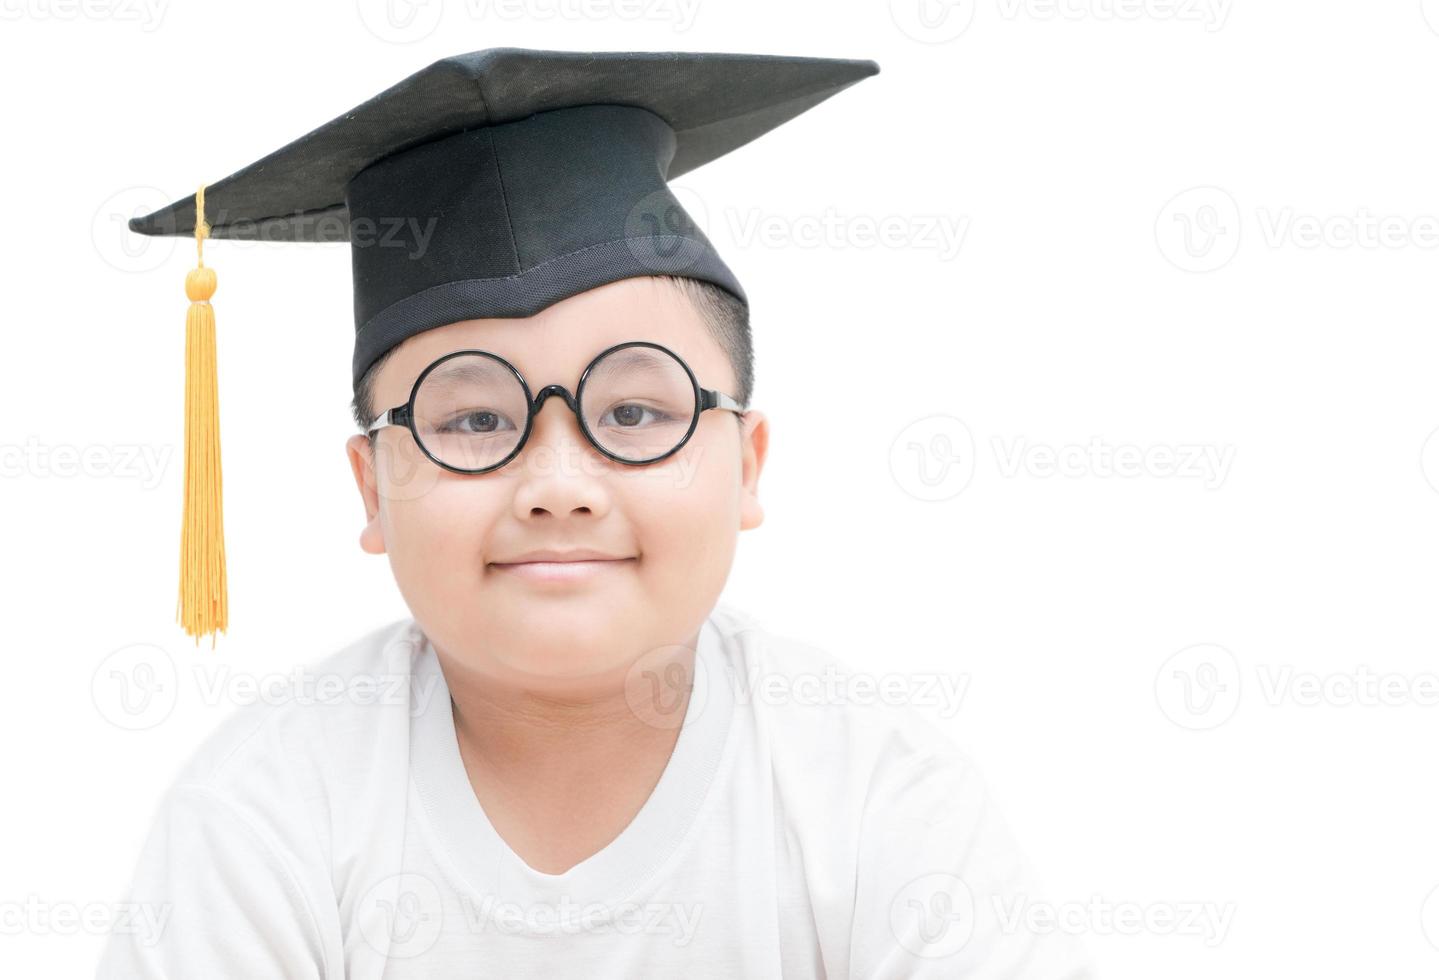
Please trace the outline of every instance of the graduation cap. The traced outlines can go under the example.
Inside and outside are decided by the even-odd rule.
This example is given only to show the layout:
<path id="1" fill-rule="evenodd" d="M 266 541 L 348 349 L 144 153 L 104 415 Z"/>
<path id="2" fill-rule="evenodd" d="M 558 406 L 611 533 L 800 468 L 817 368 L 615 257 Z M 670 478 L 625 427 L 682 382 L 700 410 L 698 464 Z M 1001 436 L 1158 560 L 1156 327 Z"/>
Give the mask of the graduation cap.
<path id="1" fill-rule="evenodd" d="M 214 271 L 203 265 L 204 238 L 351 243 L 356 333 L 351 368 L 356 387 L 368 368 L 397 344 L 421 331 L 472 318 L 529 316 L 570 295 L 634 275 L 681 275 L 710 282 L 747 301 L 739 283 L 666 183 L 756 138 L 878 70 L 875 61 L 724 53 L 572 52 L 495 48 L 440 59 L 341 116 L 197 193 L 128 223 L 141 235 L 195 235 L 199 260 L 187 279 L 186 465 L 178 620 L 192 637 L 226 630 L 228 616 L 223 537 L 213 311 Z"/>

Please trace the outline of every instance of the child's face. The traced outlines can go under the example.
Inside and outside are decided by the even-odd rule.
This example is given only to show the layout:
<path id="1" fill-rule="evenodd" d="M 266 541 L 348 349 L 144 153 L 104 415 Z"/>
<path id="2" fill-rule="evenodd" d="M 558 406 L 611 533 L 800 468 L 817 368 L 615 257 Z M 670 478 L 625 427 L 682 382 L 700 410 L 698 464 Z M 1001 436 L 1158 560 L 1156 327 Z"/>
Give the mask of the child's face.
<path id="1" fill-rule="evenodd" d="M 360 543 L 366 552 L 388 554 L 397 585 L 422 630 L 451 661 L 508 683 L 557 690 L 613 679 L 639 657 L 670 644 L 689 642 L 719 597 L 733 560 L 738 531 L 758 526 L 763 515 L 755 492 L 767 445 L 767 425 L 761 413 L 750 411 L 740 427 L 732 411 L 704 411 L 690 440 L 670 458 L 639 467 L 606 459 L 586 439 L 562 398 L 547 399 L 521 453 L 502 468 L 474 476 L 445 471 L 422 455 L 407 428 L 393 425 L 380 430 L 373 458 L 364 435 L 352 436 L 346 446 L 367 513 Z M 671 282 L 643 277 L 620 280 L 553 304 L 532 317 L 464 321 L 420 333 L 399 344 L 376 376 L 374 410 L 405 404 L 416 377 L 435 359 L 456 349 L 475 348 L 498 353 L 523 373 L 532 395 L 549 383 L 562 384 L 573 393 L 584 366 L 603 349 L 628 340 L 648 340 L 673 350 L 690 366 L 701 386 L 734 395 L 736 382 L 731 365 L 692 304 Z M 495 565 L 540 550 L 592 549 L 620 558 L 571 581 L 545 581 Z"/>

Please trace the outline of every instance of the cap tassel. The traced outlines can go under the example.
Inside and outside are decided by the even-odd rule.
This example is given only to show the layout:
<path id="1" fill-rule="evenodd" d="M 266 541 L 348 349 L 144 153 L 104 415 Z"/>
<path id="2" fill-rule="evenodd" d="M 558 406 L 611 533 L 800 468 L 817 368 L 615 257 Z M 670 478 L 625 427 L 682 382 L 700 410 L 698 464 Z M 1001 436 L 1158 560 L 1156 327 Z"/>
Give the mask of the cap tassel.
<path id="1" fill-rule="evenodd" d="M 203 265 L 203 242 L 210 232 L 204 216 L 204 185 L 196 194 L 196 235 L 198 266 L 186 275 L 186 294 L 191 301 L 186 324 L 185 439 L 184 493 L 177 620 L 199 645 L 199 636 L 211 634 L 213 650 L 216 631 L 225 632 L 228 621 L 218 403 L 215 318 L 210 299 L 216 288 L 216 273 Z"/>

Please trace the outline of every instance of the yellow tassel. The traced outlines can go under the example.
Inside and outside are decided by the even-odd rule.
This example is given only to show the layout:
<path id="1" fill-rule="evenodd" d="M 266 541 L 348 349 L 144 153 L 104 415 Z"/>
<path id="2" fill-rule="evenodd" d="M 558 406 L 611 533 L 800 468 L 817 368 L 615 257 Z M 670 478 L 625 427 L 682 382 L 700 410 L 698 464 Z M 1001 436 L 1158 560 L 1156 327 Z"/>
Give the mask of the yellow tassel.
<path id="1" fill-rule="evenodd" d="M 196 194 L 196 230 L 198 266 L 186 275 L 186 293 L 191 302 L 187 315 L 186 346 L 184 492 L 177 619 L 187 634 L 197 638 L 210 633 L 214 650 L 216 633 L 227 630 L 228 606 L 225 558 L 214 310 L 209 301 L 216 288 L 216 274 L 203 264 L 203 241 L 210 231 L 204 217 L 204 186 Z"/>

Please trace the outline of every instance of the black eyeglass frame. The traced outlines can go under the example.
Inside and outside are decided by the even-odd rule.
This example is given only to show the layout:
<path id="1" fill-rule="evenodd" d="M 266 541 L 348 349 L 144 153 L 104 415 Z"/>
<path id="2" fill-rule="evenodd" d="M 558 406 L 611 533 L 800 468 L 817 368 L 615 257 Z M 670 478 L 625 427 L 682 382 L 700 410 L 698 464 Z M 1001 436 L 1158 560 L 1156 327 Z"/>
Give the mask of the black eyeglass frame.
<path id="1" fill-rule="evenodd" d="M 605 457 L 629 465 L 648 465 L 665 459 L 677 452 L 689 441 L 703 412 L 712 409 L 728 410 L 743 415 L 745 411 L 732 397 L 722 392 L 701 387 L 691 368 L 678 354 L 660 344 L 648 341 L 627 341 L 612 346 L 597 354 L 584 368 L 573 395 L 564 385 L 552 384 L 543 387 L 532 399 L 526 379 L 515 366 L 497 353 L 478 349 L 465 349 L 449 352 L 428 365 L 415 380 L 406 403 L 384 411 L 367 430 L 367 435 L 390 425 L 406 426 L 419 449 L 435 464 L 451 472 L 467 475 L 477 475 L 497 470 L 512 461 L 524 448 L 532 431 L 535 418 L 550 395 L 559 395 L 574 415 L 587 441 Z M 509 370 L 520 384 L 528 409 L 524 430 L 512 451 L 503 460 L 485 467 L 472 469 L 453 466 L 436 457 L 420 437 L 414 425 L 414 405 L 421 387 L 429 374 L 445 362 L 456 357 L 477 354 L 492 358 Z M 579 409 L 579 401 L 592 370 L 602 359 L 615 351 L 630 347 L 646 347 L 656 349 L 670 356 L 684 369 L 694 393 L 697 410 L 693 412 L 689 428 L 674 447 L 661 455 L 639 460 L 624 458 L 607 450 L 589 429 Z"/>

